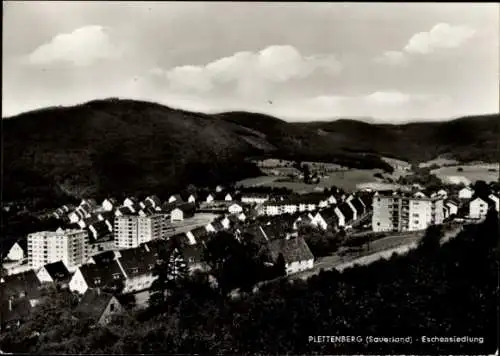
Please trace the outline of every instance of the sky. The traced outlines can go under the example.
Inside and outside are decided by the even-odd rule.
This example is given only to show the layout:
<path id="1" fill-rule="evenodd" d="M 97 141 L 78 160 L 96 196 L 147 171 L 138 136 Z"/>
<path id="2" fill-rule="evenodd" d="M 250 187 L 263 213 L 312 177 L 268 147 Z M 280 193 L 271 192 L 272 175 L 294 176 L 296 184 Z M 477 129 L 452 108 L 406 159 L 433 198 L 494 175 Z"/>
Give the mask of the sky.
<path id="1" fill-rule="evenodd" d="M 499 5 L 494 3 L 376 3 L 166 2 L 70 2 L 4 1 L 3 8 L 2 118 L 42 107 L 73 105 L 96 99 L 114 97 L 151 101 L 186 110 L 209 112 L 241 110 L 265 113 L 290 121 L 332 120 L 339 118 L 359 118 L 392 123 L 449 119 L 461 116 L 499 112 Z"/>

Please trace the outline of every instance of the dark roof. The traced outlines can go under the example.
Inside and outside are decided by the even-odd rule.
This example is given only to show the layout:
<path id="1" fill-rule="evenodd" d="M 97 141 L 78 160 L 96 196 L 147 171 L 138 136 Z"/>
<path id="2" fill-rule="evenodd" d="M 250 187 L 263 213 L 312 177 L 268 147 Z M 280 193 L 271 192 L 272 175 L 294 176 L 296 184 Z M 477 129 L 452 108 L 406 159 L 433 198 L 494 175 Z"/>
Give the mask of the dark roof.
<path id="1" fill-rule="evenodd" d="M 1 284 L 1 290 L 0 297 L 3 299 L 7 299 L 12 296 L 18 298 L 24 295 L 30 299 L 36 299 L 40 297 L 40 290 L 41 284 L 38 278 L 33 270 L 32 270 L 17 274 L 4 276 L 4 283 Z"/>
<path id="2" fill-rule="evenodd" d="M 217 232 L 224 229 L 224 227 L 222 223 L 222 219 L 215 219 L 215 220 L 211 222 L 211 224 Z"/>
<path id="3" fill-rule="evenodd" d="M 367 208 L 367 209 L 371 209 L 373 201 L 373 196 L 371 195 L 365 194 L 361 196 L 360 197 L 360 198 L 364 204 Z"/>
<path id="4" fill-rule="evenodd" d="M 104 287 L 109 287 L 113 286 L 116 281 L 123 281 L 125 277 L 118 264 L 117 261 L 112 261 L 105 264 L 87 264 L 80 267 L 80 270 L 89 288 Z"/>
<path id="5" fill-rule="evenodd" d="M 191 233 L 195 238 L 197 241 L 197 239 L 205 236 L 208 235 L 208 232 L 204 226 L 200 227 L 198 227 L 190 231 Z"/>
<path id="6" fill-rule="evenodd" d="M 146 274 L 150 272 L 156 263 L 157 259 L 154 253 L 146 250 L 145 246 L 139 246 L 139 247 L 120 251 L 120 255 L 119 262 L 129 278 Z"/>
<path id="7" fill-rule="evenodd" d="M 97 321 L 100 319 L 109 303 L 113 297 L 112 294 L 101 291 L 94 289 L 88 289 L 83 296 L 80 302 L 75 310 L 75 316 L 82 318 L 89 318 L 92 320 Z"/>
<path id="8" fill-rule="evenodd" d="M 154 195 L 151 195 L 146 198 L 148 201 L 151 200 L 155 203 L 156 206 L 160 206 L 161 205 L 161 201 L 158 196 Z"/>
<path id="9" fill-rule="evenodd" d="M 92 258 L 96 264 L 107 264 L 114 260 L 116 256 L 114 251 L 106 251 L 92 256 Z"/>
<path id="10" fill-rule="evenodd" d="M 112 223 L 114 219 L 115 216 L 113 212 L 111 211 L 107 212 L 100 212 L 99 215 L 101 215 L 103 218 L 103 220 L 107 220 L 111 222 Z"/>
<path id="11" fill-rule="evenodd" d="M 252 241 L 259 243 L 267 243 L 269 240 L 266 233 L 262 228 L 261 225 L 255 224 L 254 224 L 247 227 L 243 230 L 243 235 L 247 234 L 251 236 L 252 237 Z"/>
<path id="12" fill-rule="evenodd" d="M 52 263 L 48 264 L 47 263 L 44 267 L 53 280 L 57 282 L 67 282 L 71 278 L 71 274 L 68 270 L 65 265 L 62 261 Z"/>
<path id="13" fill-rule="evenodd" d="M 334 225 L 338 223 L 338 217 L 335 212 L 335 207 L 330 207 L 332 208 L 325 209 L 320 211 L 319 213 L 325 222 L 329 225 Z"/>
<path id="14" fill-rule="evenodd" d="M 131 213 L 131 211 L 128 207 L 122 206 L 124 207 L 121 207 L 117 209 L 122 215 L 126 215 Z"/>
<path id="15" fill-rule="evenodd" d="M 189 263 L 199 263 L 203 261 L 203 252 L 204 252 L 203 248 L 199 245 L 189 245 L 191 246 L 186 246 L 177 250 L 179 251 L 185 261 Z"/>
<path id="16" fill-rule="evenodd" d="M 338 207 L 340 211 L 343 215 L 346 223 L 351 220 L 353 219 L 353 212 L 348 203 L 343 203 L 338 206 Z"/>
<path id="17" fill-rule="evenodd" d="M 364 209 L 363 203 L 359 200 L 361 199 L 357 197 L 353 199 L 352 198 L 351 203 L 354 207 L 355 208 L 358 215 L 356 216 L 359 216 L 364 213 L 365 207 Z"/>
<path id="18" fill-rule="evenodd" d="M 271 257 L 275 260 L 282 254 L 286 263 L 290 263 L 295 262 L 313 259 L 314 257 L 307 244 L 303 238 L 298 237 L 296 238 L 286 239 L 282 239 L 271 241 L 268 246 Z"/>
<path id="19" fill-rule="evenodd" d="M 2 300 L 1 305 L 1 324 L 5 323 L 14 322 L 20 320 L 24 320 L 28 318 L 30 314 L 32 308 L 28 298 L 22 298 L 18 299 L 12 300 L 9 307 L 9 300 Z"/>
<path id="20" fill-rule="evenodd" d="M 194 203 L 183 203 L 179 205 L 178 204 L 176 208 L 177 208 L 183 211 L 184 214 L 194 214 L 196 209 L 196 207 Z"/>
<path id="21" fill-rule="evenodd" d="M 180 194 L 173 194 L 175 195 L 171 195 L 169 198 L 169 201 L 171 197 L 174 197 L 177 202 L 182 201 L 183 201 L 183 200 Z"/>
<path id="22" fill-rule="evenodd" d="M 88 231 L 91 242 L 97 241 L 101 238 L 110 234 L 109 228 L 105 221 L 99 221 L 95 223 L 87 227 L 89 231 Z M 95 230 L 97 232 L 97 236 L 94 236 L 94 234 L 90 228 L 90 226 L 92 226 Z"/>
<path id="23" fill-rule="evenodd" d="M 288 219 L 282 218 L 276 218 L 269 221 L 265 225 L 261 225 L 263 229 L 269 240 L 279 239 L 286 237 L 287 233 L 291 232 L 293 229 L 293 218 Z"/>
<path id="24" fill-rule="evenodd" d="M 167 213 L 172 211 L 173 210 L 177 207 L 177 204 L 175 202 L 171 203 L 165 202 L 162 206 L 162 210 Z"/>

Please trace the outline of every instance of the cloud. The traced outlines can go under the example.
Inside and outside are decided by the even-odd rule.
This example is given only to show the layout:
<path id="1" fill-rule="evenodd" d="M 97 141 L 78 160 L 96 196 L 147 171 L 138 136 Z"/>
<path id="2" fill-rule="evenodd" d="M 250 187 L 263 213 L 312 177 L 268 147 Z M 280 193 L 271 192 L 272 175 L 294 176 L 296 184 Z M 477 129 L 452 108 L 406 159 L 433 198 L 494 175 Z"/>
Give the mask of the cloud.
<path id="1" fill-rule="evenodd" d="M 96 25 L 92 25 L 77 29 L 70 33 L 57 35 L 48 43 L 42 45 L 32 52 L 27 58 L 28 64 L 39 65 L 44 65 L 59 62 L 65 62 L 70 63 L 76 66 L 86 66 L 100 59 L 109 59 L 118 58 L 123 54 L 123 50 L 119 47 L 112 43 L 107 29 L 101 26 Z"/>
<path id="2" fill-rule="evenodd" d="M 380 63 L 392 65 L 402 65 L 407 63 L 407 58 L 403 52 L 399 51 L 387 51 L 380 56 L 375 58 L 375 62 Z"/>
<path id="3" fill-rule="evenodd" d="M 459 47 L 474 36 L 476 32 L 474 29 L 466 26 L 453 26 L 446 23 L 441 23 L 434 26 L 430 31 L 417 33 L 411 37 L 404 49 L 406 52 L 411 53 L 427 54 L 439 49 L 446 49 Z"/>
<path id="4" fill-rule="evenodd" d="M 230 84 L 235 86 L 237 93 L 244 96 L 259 95 L 259 91 L 265 92 L 267 88 L 294 80 L 306 79 L 317 71 L 327 75 L 337 75 L 343 67 L 333 55 L 320 55 L 304 56 L 295 47 L 287 45 L 273 45 L 256 52 L 245 51 L 236 53 L 230 56 L 222 58 L 201 66 L 184 66 L 172 68 L 164 73 L 172 89 L 197 92 L 204 92 Z M 158 74 L 158 68 L 154 71 Z"/>
<path id="5" fill-rule="evenodd" d="M 381 105 L 398 105 L 402 104 L 407 103 L 411 100 L 411 96 L 409 94 L 405 94 L 397 91 L 388 91 L 386 92 L 382 91 L 378 91 L 366 96 L 366 100 L 370 103 Z"/>

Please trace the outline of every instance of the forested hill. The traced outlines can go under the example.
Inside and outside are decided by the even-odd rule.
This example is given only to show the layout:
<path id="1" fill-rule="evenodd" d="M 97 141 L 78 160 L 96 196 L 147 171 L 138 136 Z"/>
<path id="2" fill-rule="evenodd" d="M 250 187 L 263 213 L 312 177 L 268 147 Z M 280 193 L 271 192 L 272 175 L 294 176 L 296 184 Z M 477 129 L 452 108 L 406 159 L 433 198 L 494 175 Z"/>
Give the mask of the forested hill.
<path id="1" fill-rule="evenodd" d="M 389 168 L 377 155 L 382 154 L 397 158 L 425 160 L 441 154 L 466 159 L 493 159 L 499 134 L 498 115 L 478 118 L 466 118 L 450 122 L 434 124 L 415 124 L 399 126 L 373 125 L 347 120 L 326 123 L 294 124 L 264 115 L 238 112 L 210 115 L 177 110 L 157 104 L 130 100 L 107 99 L 89 102 L 78 106 L 49 108 L 30 112 L 2 120 L 3 138 L 3 193 L 6 200 L 37 196 L 52 198 L 67 195 L 76 196 L 162 193 L 177 189 L 188 184 L 210 185 L 232 181 L 260 174 L 256 167 L 244 161 L 244 157 L 264 155 L 302 160 L 324 160 L 362 168 Z"/>

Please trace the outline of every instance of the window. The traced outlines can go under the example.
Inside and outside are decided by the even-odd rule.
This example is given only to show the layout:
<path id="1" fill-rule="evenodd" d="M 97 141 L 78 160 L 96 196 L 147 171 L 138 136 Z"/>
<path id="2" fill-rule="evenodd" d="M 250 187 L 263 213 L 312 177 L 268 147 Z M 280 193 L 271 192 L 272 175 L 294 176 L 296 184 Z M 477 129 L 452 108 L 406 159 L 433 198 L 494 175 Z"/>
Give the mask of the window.
<path id="1" fill-rule="evenodd" d="M 418 218 L 419 216 L 419 214 L 415 213 L 413 214 L 412 215 L 412 216 Z"/>
<path id="2" fill-rule="evenodd" d="M 111 303 L 110 306 L 110 311 L 113 312 L 114 312 L 115 308 L 115 307 L 114 303 Z"/>
<path id="3" fill-rule="evenodd" d="M 419 224 L 419 221 L 418 220 L 414 220 L 414 224 Z"/>

